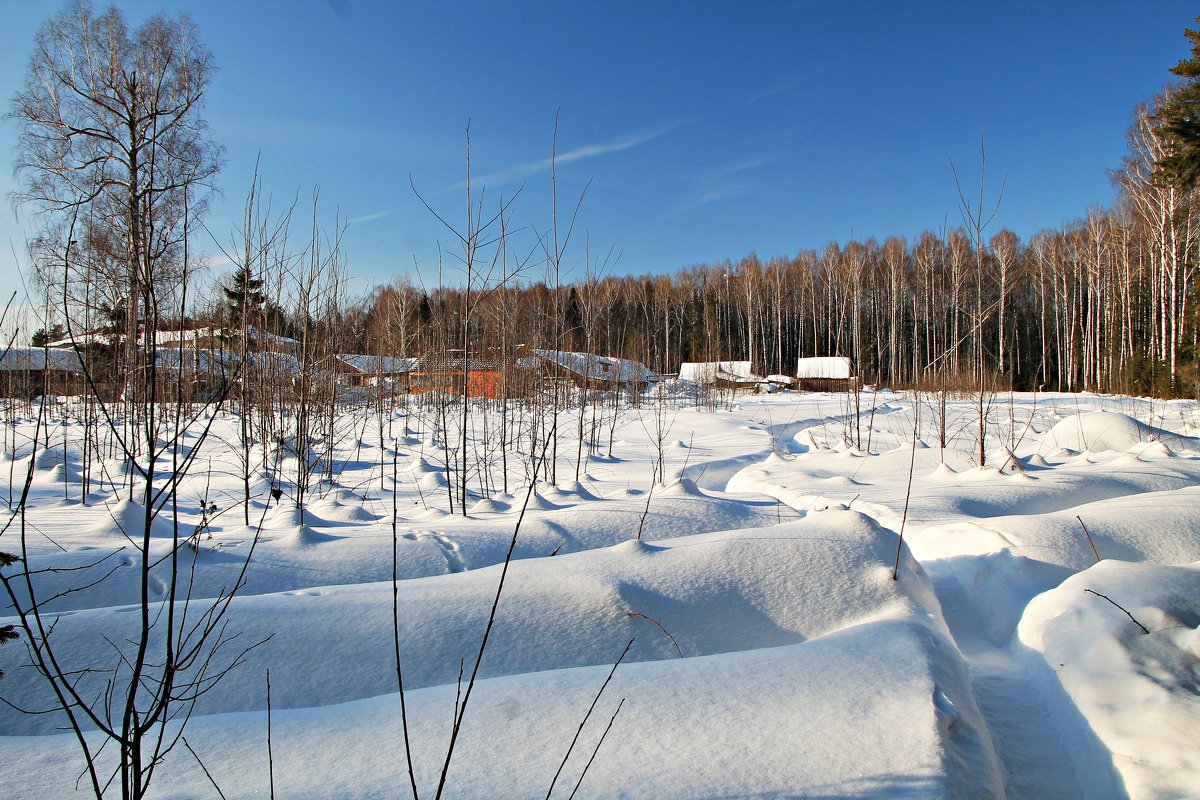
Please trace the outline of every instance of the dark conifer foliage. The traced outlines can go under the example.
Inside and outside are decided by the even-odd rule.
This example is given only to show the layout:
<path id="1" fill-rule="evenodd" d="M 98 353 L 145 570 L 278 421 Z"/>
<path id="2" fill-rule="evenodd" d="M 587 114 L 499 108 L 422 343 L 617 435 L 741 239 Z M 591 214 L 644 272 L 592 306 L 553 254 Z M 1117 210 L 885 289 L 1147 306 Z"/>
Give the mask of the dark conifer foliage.
<path id="1" fill-rule="evenodd" d="M 1184 32 L 1191 45 L 1191 57 L 1179 61 L 1170 71 L 1184 80 L 1181 85 L 1169 93 L 1158 109 L 1157 116 L 1171 144 L 1171 150 L 1164 155 L 1158 170 L 1159 178 L 1185 190 L 1192 190 L 1200 181 L 1200 30 L 1188 29 Z"/>

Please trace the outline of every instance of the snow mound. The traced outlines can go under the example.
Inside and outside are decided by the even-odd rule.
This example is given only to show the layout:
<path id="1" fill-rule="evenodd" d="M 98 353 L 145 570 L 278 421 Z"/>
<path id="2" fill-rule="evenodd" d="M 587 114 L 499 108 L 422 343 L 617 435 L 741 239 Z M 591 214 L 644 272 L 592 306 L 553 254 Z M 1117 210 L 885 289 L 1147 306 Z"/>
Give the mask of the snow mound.
<path id="1" fill-rule="evenodd" d="M 942 463 L 935 467 L 932 472 L 925 476 L 925 480 L 933 482 L 937 482 L 957 479 L 958 473 L 946 463 Z"/>
<path id="2" fill-rule="evenodd" d="M 104 503 L 108 512 L 107 519 L 102 519 L 88 528 L 89 532 L 123 537 L 128 536 L 136 540 L 142 538 L 145 528 L 145 507 L 137 502 L 126 498 Z M 164 517 L 161 513 L 152 518 L 150 534 L 154 537 L 173 537 L 174 527 L 169 517 Z M 194 527 L 181 522 L 179 526 L 179 537 L 185 538 L 194 532 Z"/>
<path id="3" fill-rule="evenodd" d="M 34 466 L 36 471 L 46 471 L 50 470 L 69 462 L 61 449 L 49 448 L 51 449 L 40 449 L 37 454 L 34 460 Z"/>
<path id="4" fill-rule="evenodd" d="M 719 532 L 665 540 L 511 562 L 502 604 L 481 674 L 495 676 L 610 663 L 630 638 L 638 637 L 628 661 L 658 661 L 687 657 L 802 643 L 870 621 L 915 621 L 941 632 L 937 602 L 921 569 L 904 551 L 899 582 L 890 578 L 898 537 L 856 512 L 832 512 L 767 528 Z M 249 642 L 273 637 L 200 701 L 200 714 L 266 708 L 262 672 L 271 667 L 273 698 L 281 707 L 325 705 L 389 693 L 394 679 L 390 630 L 392 585 L 381 582 L 241 597 L 230 606 L 230 626 Z M 400 582 L 398 586 L 402 649 L 406 653 L 405 680 L 412 688 L 455 683 L 465 642 L 475 641 L 484 628 L 501 567 L 497 566 Z M 101 636 L 122 642 L 136 619 L 112 607 L 80 611 L 60 623 L 81 646 Z M 274 536 L 269 546 L 311 547 L 336 539 L 307 525 Z M 33 699 L 47 691 L 33 670 L 14 670 L 4 678 L 7 685 Z M 53 717 L 24 717 L 9 709 L 0 709 L 0 731 L 22 728 L 54 729 Z M 444 534 L 431 532 L 427 540 L 451 556 L 458 546 Z"/>
<path id="5" fill-rule="evenodd" d="M 436 467 L 432 466 L 423 456 L 416 456 L 407 467 L 409 471 L 419 475 L 423 475 L 427 473 L 432 473 L 441 471 Z"/>
<path id="6" fill-rule="evenodd" d="M 82 474 L 81 470 L 69 463 L 60 463 L 51 468 L 43 478 L 43 482 L 54 483 L 79 482 L 82 478 Z"/>
<path id="7" fill-rule="evenodd" d="M 1160 431 L 1121 412 L 1097 411 L 1067 417 L 1059 421 L 1043 435 L 1038 453 L 1052 454 L 1061 449 L 1098 452 L 1108 450 L 1125 451 L 1138 444 L 1145 444 Z"/>
<path id="8" fill-rule="evenodd" d="M 1200 783 L 1200 754 L 1195 743 L 1200 724 L 1200 565 L 1170 566 L 1103 561 L 1031 601 L 1017 630 L 1022 643 L 1042 654 L 1098 738 L 1111 751 L 1113 763 L 1131 800 L 1193 796 Z"/>
<path id="9" fill-rule="evenodd" d="M 587 797 L 661 798 L 726 797 L 996 798 L 1004 796 L 978 718 L 951 648 L 912 623 L 866 625 L 813 642 L 740 653 L 622 664 L 607 687 L 558 781 L 564 798 L 578 781 Z M 590 667 L 479 680 L 459 738 L 447 793 L 460 798 L 523 798 L 544 796 L 569 742 L 611 667 Z M 405 781 L 399 702 L 395 692 L 318 709 L 273 706 L 273 771 L 279 795 L 329 800 L 346 797 L 391 797 Z M 193 719 L 188 740 L 219 785 L 244 797 L 269 794 L 265 711 Z M 444 685 L 410 691 L 406 700 L 417 783 L 431 797 L 443 762 L 447 717 L 454 709 L 456 686 Z M 30 797 L 62 797 L 73 793 L 75 742 L 63 735 L 49 739 L 6 739 L 8 761 L 37 765 L 21 783 Z M 190 797 L 208 783 L 195 758 L 178 747 L 156 775 L 157 791 L 169 797 Z M 620 710 L 594 761 L 587 765 L 599 737 L 623 700 Z"/>
<path id="10" fill-rule="evenodd" d="M 667 496 L 708 497 L 705 493 L 699 489 L 695 482 L 687 478 L 681 478 L 668 485 L 659 492 L 659 496 Z"/>
<path id="11" fill-rule="evenodd" d="M 543 481 L 538 483 L 535 489 L 535 493 L 542 497 L 557 501 L 565 497 L 565 493 L 556 485 L 547 481 Z"/>
<path id="12" fill-rule="evenodd" d="M 299 527 L 305 523 L 311 523 L 312 517 L 310 512 L 302 512 L 298 505 L 293 502 L 285 501 L 272 512 L 270 512 L 265 521 L 263 527 L 270 529 L 285 530 Z"/>
<path id="13" fill-rule="evenodd" d="M 491 513 L 498 513 L 508 511 L 510 507 L 508 504 L 498 502 L 491 499 L 481 499 L 471 506 L 469 510 L 470 514 Z"/>
<path id="14" fill-rule="evenodd" d="M 381 518 L 357 503 L 353 504 L 347 504 L 331 498 L 314 503 L 311 508 L 319 513 L 322 519 L 332 522 L 348 523 L 355 522 L 373 522 Z"/>
<path id="15" fill-rule="evenodd" d="M 310 547 L 345 538 L 317 531 L 308 525 L 303 525 L 277 536 L 272 540 L 272 544 L 296 547 Z"/>
<path id="16" fill-rule="evenodd" d="M 924 527 L 906 537 L 915 554 L 922 560 L 945 559 L 965 555 L 984 555 L 1006 549 L 1042 562 L 1076 570 L 1086 569 L 1096 562 L 1096 557 L 1129 561 L 1149 561 L 1166 564 L 1185 564 L 1200 560 L 1200 527 L 1194 523 L 1200 516 L 1200 487 L 1193 486 L 1175 490 L 1140 493 L 1101 500 L 1031 517 L 1026 514 L 999 516 L 977 521 L 967 520 Z"/>
<path id="17" fill-rule="evenodd" d="M 1131 448 L 1130 452 L 1134 454 L 1140 459 L 1146 460 L 1176 457 L 1174 452 L 1170 449 L 1166 443 L 1161 441 L 1157 441 L 1144 444 L 1140 443 Z"/>
<path id="18" fill-rule="evenodd" d="M 600 499 L 579 481 L 570 481 L 559 486 L 559 491 L 563 494 L 568 494 L 583 500 L 596 500 Z"/>
<path id="19" fill-rule="evenodd" d="M 417 482 L 417 486 L 424 491 L 434 491 L 443 488 L 447 485 L 447 480 L 442 472 L 438 471 L 429 471 L 422 476 Z"/>
<path id="20" fill-rule="evenodd" d="M 804 451 L 809 449 L 816 450 L 820 450 L 825 449 L 825 445 L 817 439 L 817 431 L 822 430 L 819 428 L 806 428 L 793 435 L 793 441 Z"/>
<path id="21" fill-rule="evenodd" d="M 366 497 L 347 488 L 337 488 L 323 499 L 323 501 L 330 501 L 347 505 L 358 505 L 362 503 Z"/>
<path id="22" fill-rule="evenodd" d="M 535 491 L 528 497 L 526 510 L 555 510 L 563 507 L 556 504 L 549 500 L 539 492 Z M 520 510 L 522 504 L 515 504 L 513 510 Z"/>
<path id="23" fill-rule="evenodd" d="M 853 486 L 860 485 L 859 482 L 847 476 L 841 475 L 837 475 L 822 479 L 820 482 L 834 486 Z"/>

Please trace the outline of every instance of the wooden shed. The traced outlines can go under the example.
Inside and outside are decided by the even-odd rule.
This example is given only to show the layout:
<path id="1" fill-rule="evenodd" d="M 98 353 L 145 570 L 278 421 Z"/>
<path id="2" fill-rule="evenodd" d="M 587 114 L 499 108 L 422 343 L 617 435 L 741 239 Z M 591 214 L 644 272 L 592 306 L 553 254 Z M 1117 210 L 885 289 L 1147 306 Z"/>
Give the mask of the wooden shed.
<path id="1" fill-rule="evenodd" d="M 854 376 L 850 359 L 842 356 L 832 356 L 830 357 L 810 357 L 798 359 L 796 375 L 796 388 L 804 391 L 841 392 L 849 391 L 855 388 L 858 378 Z"/>

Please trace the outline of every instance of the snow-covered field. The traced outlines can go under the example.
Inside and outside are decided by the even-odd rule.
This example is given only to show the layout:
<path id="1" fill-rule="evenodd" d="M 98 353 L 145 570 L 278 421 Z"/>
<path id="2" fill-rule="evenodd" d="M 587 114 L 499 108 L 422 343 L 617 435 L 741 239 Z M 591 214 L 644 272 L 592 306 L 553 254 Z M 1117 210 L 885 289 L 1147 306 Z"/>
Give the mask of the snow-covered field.
<path id="1" fill-rule="evenodd" d="M 575 481 L 572 411 L 564 412 L 557 486 L 543 482 L 527 495 L 514 462 L 509 493 L 472 499 L 466 516 L 449 513 L 444 456 L 436 441 L 398 411 L 386 424 L 347 424 L 332 482 L 313 490 L 302 514 L 256 476 L 250 526 L 244 524 L 234 415 L 219 414 L 193 463 L 178 493 L 178 520 L 185 539 L 204 520 L 196 546 L 181 549 L 194 614 L 235 582 L 259 532 L 242 588 L 224 619 L 241 663 L 199 698 L 185 734 L 153 779 L 158 797 L 266 797 L 297 798 L 402 797 L 410 793 L 396 677 L 393 607 L 396 603 L 412 761 L 421 795 L 432 797 L 518 519 L 522 519 L 495 620 L 445 782 L 445 797 L 754 797 L 1171 798 L 1200 796 L 1200 423 L 1196 403 L 1082 395 L 1000 395 L 987 405 L 987 467 L 979 468 L 975 399 L 949 400 L 944 420 L 932 396 L 867 391 L 856 420 L 845 396 L 789 393 L 741 397 L 713 412 L 687 403 L 623 411 L 610 458 L 606 441 Z M 85 696 L 98 700 L 120 643 L 135 638 L 139 618 L 136 550 L 143 511 L 120 485 L 123 464 L 108 463 L 109 480 L 81 502 L 72 426 L 57 425 L 34 466 L 26 520 L 28 564 L 34 568 L 59 660 Z M 42 798 L 82 796 L 80 747 L 57 715 L 20 713 L 53 706 L 53 697 L 18 641 L 0 649 L 0 794 Z M 30 464 L 27 445 L 0 464 L 0 496 L 19 495 Z M 154 553 L 168 553 L 173 534 L 168 507 L 154 524 Z M 0 551 L 21 552 L 19 525 L 0 535 Z M 34 420 L 19 418 L 8 436 L 28 440 Z M 660 455 L 666 479 L 650 490 Z M 268 758 L 267 670 L 272 704 Z M 165 559 L 150 588 L 165 586 Z"/>

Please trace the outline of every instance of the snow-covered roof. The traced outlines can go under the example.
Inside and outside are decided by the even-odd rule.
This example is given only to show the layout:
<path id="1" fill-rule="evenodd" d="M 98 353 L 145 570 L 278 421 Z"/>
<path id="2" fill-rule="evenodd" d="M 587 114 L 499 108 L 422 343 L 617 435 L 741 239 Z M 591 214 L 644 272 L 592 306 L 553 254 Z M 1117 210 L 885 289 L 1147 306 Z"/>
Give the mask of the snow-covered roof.
<path id="1" fill-rule="evenodd" d="M 821 357 L 799 358 L 797 364 L 797 377 L 803 379 L 848 379 L 853 377 L 850 359 L 846 357 L 834 356 L 836 357 Z"/>
<path id="2" fill-rule="evenodd" d="M 84 371 L 78 354 L 70 350 L 58 350 L 29 347 L 12 347 L 6 351 L 0 350 L 0 371 L 11 372 L 53 370 L 75 373 Z"/>
<path id="3" fill-rule="evenodd" d="M 299 341 L 292 338 L 260 330 L 253 326 L 247 326 L 247 331 L 253 339 L 261 343 L 266 342 L 282 345 L 300 345 Z M 232 329 L 227 332 L 231 335 L 238 333 L 239 329 Z"/>
<path id="4" fill-rule="evenodd" d="M 242 331 L 240 327 L 223 328 L 213 327 L 205 327 L 181 331 L 159 331 L 157 335 L 159 343 L 168 342 L 177 342 L 181 339 L 186 342 L 209 338 L 232 340 L 241 336 Z M 250 338 L 256 342 L 292 346 L 300 344 L 297 340 L 284 336 L 261 330 L 252 325 L 247 325 L 246 331 Z"/>
<path id="5" fill-rule="evenodd" d="M 158 330 L 155 334 L 155 345 L 161 347 L 182 342 L 186 345 L 202 340 L 217 339 L 231 340 L 241 335 L 241 328 L 223 328 L 207 326 L 180 330 Z M 68 337 L 48 343 L 49 348 L 67 348 L 77 344 L 96 343 L 109 344 L 119 338 L 123 333 L 104 330 L 77 333 L 74 338 Z M 295 339 L 261 330 L 253 326 L 247 326 L 247 332 L 251 338 L 258 343 L 291 346 L 300 344 Z"/>
<path id="6" fill-rule="evenodd" d="M 678 378 L 696 383 L 711 383 L 718 380 L 738 383 L 760 381 L 761 377 L 753 374 L 750 361 L 720 361 L 716 362 L 686 362 L 681 365 Z"/>
<path id="7" fill-rule="evenodd" d="M 116 335 L 108 331 L 99 330 L 101 331 L 79 332 L 75 334 L 74 338 L 68 337 L 48 342 L 46 346 L 53 349 L 71 348 L 76 345 L 81 345 L 93 343 L 106 344 L 112 344 Z"/>
<path id="8" fill-rule="evenodd" d="M 593 380 L 615 382 L 650 382 L 657 376 L 639 361 L 597 355 L 589 353 L 534 349 L 535 354 L 573 373 Z"/>
<path id="9" fill-rule="evenodd" d="M 215 336 L 220 336 L 222 330 L 211 328 L 198 328 L 181 330 L 158 330 L 155 334 L 155 345 L 161 347 L 181 342 L 190 343 L 200 339 Z M 103 330 L 93 331 L 76 333 L 74 337 L 65 337 L 48 343 L 47 347 L 56 348 L 67 348 L 77 345 L 93 343 L 110 344 L 122 336 L 122 332 Z"/>
<path id="10" fill-rule="evenodd" d="M 337 354 L 336 359 L 360 373 L 368 375 L 373 374 L 398 374 L 410 372 L 416 368 L 417 358 L 409 358 L 363 355 L 359 354 Z"/>
<path id="11" fill-rule="evenodd" d="M 267 351 L 247 353 L 247 359 L 255 368 L 269 373 L 275 376 L 299 376 L 302 371 L 299 359 L 290 354 Z"/>

